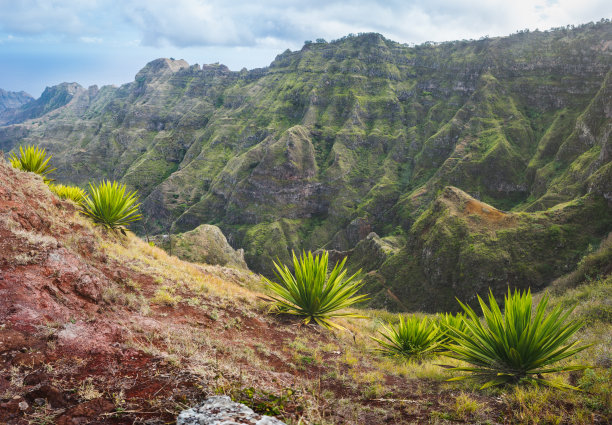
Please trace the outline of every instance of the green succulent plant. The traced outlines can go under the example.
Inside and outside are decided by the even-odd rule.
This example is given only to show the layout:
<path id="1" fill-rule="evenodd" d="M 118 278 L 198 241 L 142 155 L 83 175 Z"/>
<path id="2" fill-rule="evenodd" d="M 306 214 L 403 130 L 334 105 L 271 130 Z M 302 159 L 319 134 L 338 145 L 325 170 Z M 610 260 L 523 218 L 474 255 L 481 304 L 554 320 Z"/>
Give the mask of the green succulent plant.
<path id="1" fill-rule="evenodd" d="M 89 183 L 89 196 L 85 197 L 82 203 L 82 212 L 86 215 L 93 219 L 95 223 L 111 229 L 118 229 L 123 232 L 126 227 L 133 222 L 141 219 L 142 215 L 139 212 L 140 203 L 137 203 L 137 191 L 126 193 L 126 186 L 115 181 L 103 181 L 98 184 Z"/>
<path id="2" fill-rule="evenodd" d="M 49 189 L 59 197 L 62 199 L 68 199 L 73 201 L 78 204 L 82 203 L 87 195 L 85 191 L 77 186 L 73 186 L 58 184 L 49 184 Z"/>
<path id="3" fill-rule="evenodd" d="M 436 318 L 440 331 L 438 338 L 439 345 L 438 350 L 445 351 L 444 344 L 451 342 L 451 338 L 447 335 L 455 330 L 466 331 L 466 326 L 464 322 L 465 318 L 465 315 L 461 313 L 454 314 L 448 313 L 438 314 Z"/>
<path id="4" fill-rule="evenodd" d="M 304 316 L 304 323 L 309 324 L 312 320 L 323 327 L 342 329 L 344 328 L 330 320 L 335 317 L 365 317 L 354 313 L 339 311 L 367 299 L 367 295 L 357 293 L 363 284 L 359 278 L 360 271 L 347 277 L 347 271 L 344 267 L 346 258 L 339 263 L 336 263 L 332 271 L 328 273 L 328 252 L 315 255 L 310 252 L 303 252 L 301 258 L 297 257 L 293 251 L 292 255 L 294 272 L 286 265 L 274 262 L 278 283 L 265 278 L 264 280 L 268 286 L 274 293 L 272 297 L 274 301 L 273 309 L 278 312 Z"/>
<path id="5" fill-rule="evenodd" d="M 410 359 L 418 359 L 430 354 L 439 347 L 439 338 L 442 333 L 440 328 L 435 321 L 424 318 L 420 318 L 413 315 L 406 318 L 399 314 L 397 324 L 391 324 L 383 325 L 384 332 L 379 332 L 382 338 L 378 338 L 370 337 L 381 346 L 377 350 L 387 355 Z"/>
<path id="6" fill-rule="evenodd" d="M 55 168 L 50 168 L 49 161 L 51 159 L 52 155 L 47 156 L 45 149 L 37 146 L 29 145 L 24 148 L 23 146 L 19 146 L 19 157 L 14 152 L 10 155 L 9 160 L 12 166 L 18 169 L 25 171 L 33 172 L 42 176 L 45 182 L 50 182 L 54 180 L 46 177 L 49 174 L 55 170 Z"/>
<path id="7" fill-rule="evenodd" d="M 484 317 L 482 321 L 472 308 L 460 302 L 467 317 L 463 320 L 466 329 L 454 327 L 447 333 L 451 340 L 447 347 L 449 351 L 445 355 L 466 362 L 472 366 L 453 367 L 454 370 L 470 372 L 470 375 L 451 378 L 456 381 L 470 376 L 486 381 L 482 387 L 523 382 L 529 382 L 565 388 L 575 388 L 568 385 L 552 383 L 544 379 L 543 374 L 584 369 L 586 366 L 551 366 L 562 360 L 574 355 L 589 346 L 579 346 L 579 341 L 570 342 L 570 338 L 581 328 L 582 321 L 567 321 L 573 309 L 564 310 L 560 305 L 554 308 L 547 314 L 546 309 L 549 298 L 546 294 L 535 308 L 535 315 L 532 310 L 532 298 L 530 290 L 522 292 L 517 290 L 512 293 L 509 289 L 504 304 L 503 314 L 490 290 L 488 307 L 480 297 L 478 298 Z"/>

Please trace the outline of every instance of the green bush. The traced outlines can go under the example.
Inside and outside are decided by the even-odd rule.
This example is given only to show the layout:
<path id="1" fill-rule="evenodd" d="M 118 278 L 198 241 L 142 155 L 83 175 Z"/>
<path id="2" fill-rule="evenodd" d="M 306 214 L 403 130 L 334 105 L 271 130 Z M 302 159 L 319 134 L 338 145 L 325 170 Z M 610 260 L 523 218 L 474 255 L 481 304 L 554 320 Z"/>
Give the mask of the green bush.
<path id="1" fill-rule="evenodd" d="M 528 382 L 567 388 L 575 388 L 564 384 L 555 384 L 545 380 L 542 375 L 548 373 L 584 369 L 586 366 L 550 366 L 572 356 L 589 346 L 578 346 L 579 341 L 569 343 L 569 340 L 583 324 L 579 321 L 566 322 L 573 309 L 563 310 L 562 306 L 555 307 L 546 315 L 546 309 L 549 297 L 545 294 L 532 316 L 532 297 L 530 291 L 512 293 L 508 290 L 502 313 L 491 291 L 489 295 L 489 307 L 479 296 L 478 298 L 484 317 L 482 322 L 472 308 L 460 302 L 467 316 L 463 321 L 465 329 L 452 328 L 448 334 L 452 341 L 447 346 L 449 352 L 445 355 L 469 363 L 471 367 L 455 367 L 454 370 L 471 372 L 471 376 L 485 381 L 483 388 L 495 385 Z M 450 380 L 464 379 L 468 376 L 461 376 Z"/>
<path id="2" fill-rule="evenodd" d="M 142 218 L 137 201 L 136 191 L 126 194 L 126 189 L 125 185 L 109 181 L 103 181 L 97 185 L 89 183 L 89 196 L 86 196 L 82 204 L 82 212 L 86 215 L 93 219 L 96 224 L 99 224 L 111 229 L 118 229 L 122 230 L 131 223 Z"/>
<path id="3" fill-rule="evenodd" d="M 59 197 L 62 199 L 68 199 L 73 201 L 78 204 L 81 204 L 84 200 L 86 196 L 86 192 L 82 189 L 76 186 L 71 186 L 59 184 L 49 184 L 49 189 Z"/>
<path id="4" fill-rule="evenodd" d="M 388 324 L 383 326 L 385 332 L 379 332 L 384 339 L 370 337 L 382 346 L 377 350 L 384 354 L 406 358 L 420 358 L 435 351 L 439 346 L 439 340 L 442 333 L 435 321 L 424 318 L 420 318 L 413 315 L 405 319 L 399 314 L 399 320 L 396 325 Z"/>
<path id="5" fill-rule="evenodd" d="M 9 160 L 12 166 L 18 169 L 25 171 L 33 172 L 42 176 L 45 182 L 54 181 L 46 177 L 49 173 L 53 172 L 56 168 L 50 168 L 49 161 L 53 155 L 48 156 L 47 158 L 45 149 L 42 149 L 37 146 L 30 145 L 25 147 L 20 146 L 19 150 L 20 156 L 18 157 L 14 152 L 10 155 Z"/>
<path id="6" fill-rule="evenodd" d="M 353 313 L 338 311 L 357 303 L 366 300 L 367 295 L 356 295 L 363 284 L 358 278 L 360 271 L 349 277 L 346 276 L 347 272 L 344 268 L 346 257 L 340 263 L 336 263 L 332 271 L 328 274 L 328 253 L 324 252 L 315 256 L 311 252 L 303 253 L 300 259 L 292 252 L 294 270 L 293 274 L 287 266 L 274 263 L 277 278 L 280 284 L 263 278 L 267 285 L 274 293 L 274 309 L 278 312 L 304 316 L 304 323 L 308 324 L 312 321 L 327 328 L 343 328 L 339 325 L 334 323 L 329 318 L 340 317 L 364 317 Z"/>

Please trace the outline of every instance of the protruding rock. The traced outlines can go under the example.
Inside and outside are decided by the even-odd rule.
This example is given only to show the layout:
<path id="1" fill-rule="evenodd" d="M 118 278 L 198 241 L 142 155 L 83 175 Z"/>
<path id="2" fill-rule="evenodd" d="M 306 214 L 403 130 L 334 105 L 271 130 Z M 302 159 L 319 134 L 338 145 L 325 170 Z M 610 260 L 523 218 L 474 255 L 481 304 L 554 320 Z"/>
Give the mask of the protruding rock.
<path id="1" fill-rule="evenodd" d="M 331 249 L 345 251 L 352 248 L 365 238 L 371 233 L 372 229 L 371 223 L 365 218 L 360 217 L 351 221 L 348 226 L 335 234 L 330 244 Z"/>
<path id="2" fill-rule="evenodd" d="M 284 425 L 284 423 L 273 417 L 257 414 L 253 410 L 242 404 L 234 402 L 227 396 L 215 396 L 207 399 L 199 406 L 181 412 L 177 419 L 177 425 L 237 425 L 241 424 L 256 425 Z"/>
<path id="3" fill-rule="evenodd" d="M 350 256 L 352 264 L 358 264 L 364 272 L 378 269 L 389 257 L 397 253 L 401 247 L 402 243 L 401 238 L 389 237 L 382 238 L 372 231 L 367 237 L 359 242 L 352 251 Z"/>
<path id="4" fill-rule="evenodd" d="M 163 249 L 180 258 L 187 261 L 247 269 L 248 268 L 244 259 L 244 252 L 242 249 L 234 250 L 229 244 L 225 236 L 217 226 L 204 224 L 191 231 L 185 233 L 174 235 L 161 235 L 153 237 L 153 241 Z"/>

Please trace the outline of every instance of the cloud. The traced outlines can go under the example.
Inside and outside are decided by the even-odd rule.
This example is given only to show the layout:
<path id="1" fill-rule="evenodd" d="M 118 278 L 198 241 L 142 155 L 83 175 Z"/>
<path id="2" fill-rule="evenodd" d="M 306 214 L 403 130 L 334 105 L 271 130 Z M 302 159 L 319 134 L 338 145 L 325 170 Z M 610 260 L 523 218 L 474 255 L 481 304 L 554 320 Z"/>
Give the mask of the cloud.
<path id="1" fill-rule="evenodd" d="M 85 0 L 76 2 L 68 0 L 54 0 L 50 1 L 40 0 L 23 0 L 19 1 L 5 0 L 0 0 L 0 27 L 3 31 L 17 33 L 23 35 L 29 35 L 45 33 L 77 34 L 85 30 L 86 26 L 82 16 L 96 6 L 94 1 Z"/>
<path id="2" fill-rule="evenodd" d="M 103 42 L 103 39 L 99 37 L 95 37 L 84 36 L 80 37 L 80 39 L 82 42 L 90 44 L 99 44 Z"/>
<path id="3" fill-rule="evenodd" d="M 313 0 L 308 2 L 293 0 L 242 1 L 212 0 L 80 0 L 76 2 L 72 0 L 0 0 L 0 32 L 26 36 L 50 35 L 75 39 L 87 43 L 108 35 L 128 41 L 138 38 L 142 45 L 187 47 L 208 46 L 244 46 L 300 45 L 303 40 L 318 38 L 334 39 L 350 33 L 375 31 L 400 42 L 438 41 L 508 34 L 522 28 L 539 29 L 609 18 L 612 14 L 612 4 L 607 0 L 514 0 L 510 2 L 506 0 L 385 0 L 363 1 Z"/>

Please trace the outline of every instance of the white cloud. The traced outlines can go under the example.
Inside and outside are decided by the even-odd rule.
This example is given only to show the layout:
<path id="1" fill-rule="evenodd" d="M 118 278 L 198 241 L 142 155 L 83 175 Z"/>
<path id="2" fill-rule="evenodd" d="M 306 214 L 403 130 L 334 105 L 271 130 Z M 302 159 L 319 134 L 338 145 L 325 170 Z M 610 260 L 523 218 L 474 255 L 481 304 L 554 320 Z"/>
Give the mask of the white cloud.
<path id="1" fill-rule="evenodd" d="M 82 42 L 90 44 L 99 44 L 103 42 L 103 39 L 99 37 L 93 37 L 84 36 L 80 37 L 80 39 Z"/>
<path id="2" fill-rule="evenodd" d="M 154 46 L 276 46 L 299 45 L 305 39 L 323 38 L 332 39 L 351 33 L 375 31 L 400 42 L 438 41 L 508 34 L 522 28 L 541 29 L 608 18 L 612 15 L 612 3 L 608 0 L 512 0 L 431 0 L 323 1 L 271 0 L 258 2 L 238 0 L 230 2 L 226 0 L 78 0 L 0 0 L 0 32 L 27 36 L 48 35 L 72 38 L 87 43 L 102 38 L 125 38 L 126 42 L 138 38 L 143 45 Z"/>

